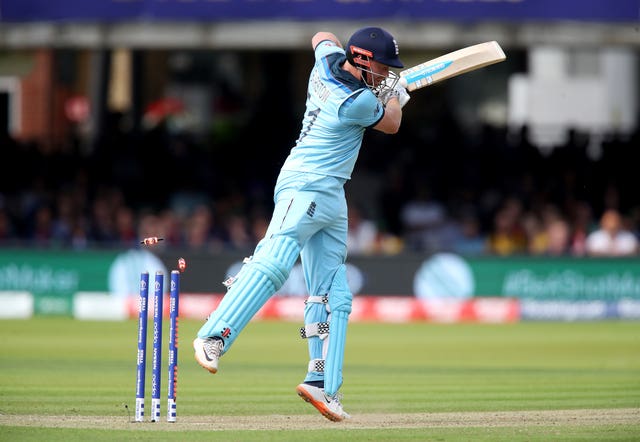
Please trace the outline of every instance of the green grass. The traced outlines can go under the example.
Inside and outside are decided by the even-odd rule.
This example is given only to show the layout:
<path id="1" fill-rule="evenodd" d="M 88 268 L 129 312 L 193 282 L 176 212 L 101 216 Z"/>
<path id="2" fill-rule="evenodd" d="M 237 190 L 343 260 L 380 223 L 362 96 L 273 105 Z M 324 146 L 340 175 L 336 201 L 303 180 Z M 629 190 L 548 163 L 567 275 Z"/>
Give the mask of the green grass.
<path id="1" fill-rule="evenodd" d="M 344 406 L 353 415 L 372 413 L 424 413 L 583 409 L 640 408 L 640 322 L 526 323 L 499 325 L 457 324 L 350 324 L 345 363 Z M 84 322 L 60 318 L 38 318 L 26 321 L 0 320 L 0 415 L 49 416 L 116 416 L 127 422 L 133 412 L 135 391 L 136 322 Z M 200 323 L 180 321 L 179 416 L 258 416 L 281 415 L 293 417 L 315 413 L 294 394 L 294 387 L 305 377 L 307 356 L 305 342 L 298 338 L 297 323 L 252 322 L 222 361 L 220 373 L 212 377 L 194 363 L 190 343 Z M 6 426 L 0 427 L 1 440 L 328 440 L 640 440 L 640 415 L 637 423 L 627 424 L 595 423 L 589 426 L 557 425 L 436 428 L 346 429 L 335 423 L 329 429 L 276 431 L 205 431 L 196 429 L 179 432 L 155 431 L 146 426 L 112 430 Z M 166 326 L 163 377 L 163 399 L 166 394 Z"/>
<path id="2" fill-rule="evenodd" d="M 186 431 L 176 434 L 159 431 L 134 432 L 121 430 L 37 429 L 13 427 L 2 428 L 1 440 L 15 440 L 42 442 L 81 440 L 94 442 L 103 441 L 107 442 L 123 440 L 152 441 L 257 441 L 262 442 L 286 440 L 312 442 L 369 440 L 384 441 L 451 441 L 455 440 L 492 442 L 521 440 L 546 442 L 551 441 L 638 441 L 639 424 L 632 430 L 610 426 L 592 426 L 572 427 L 570 433 L 556 426 L 529 428 L 465 428 L 459 429 L 437 428 L 426 431 L 406 430 L 377 430 L 373 432 L 364 430 L 340 431 L 327 430 L 321 431 L 296 430 L 285 433 L 281 431 L 249 431 L 229 433 L 225 432 L 210 432 L 205 435 L 200 431 Z"/>

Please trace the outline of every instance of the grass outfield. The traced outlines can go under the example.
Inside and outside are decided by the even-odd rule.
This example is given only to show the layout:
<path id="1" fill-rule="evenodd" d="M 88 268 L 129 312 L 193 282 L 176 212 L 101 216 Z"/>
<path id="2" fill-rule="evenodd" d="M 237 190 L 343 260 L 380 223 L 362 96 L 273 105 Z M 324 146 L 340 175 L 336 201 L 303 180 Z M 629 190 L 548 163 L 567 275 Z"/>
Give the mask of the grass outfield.
<path id="1" fill-rule="evenodd" d="M 640 440 L 640 322 L 525 323 L 501 325 L 455 324 L 350 324 L 345 361 L 344 407 L 354 418 L 342 423 L 328 422 L 293 392 L 306 373 L 306 343 L 298 337 L 298 323 L 252 322 L 221 362 L 219 374 L 211 376 L 193 361 L 191 340 L 201 323 L 180 321 L 178 423 L 132 423 L 135 399 L 136 322 L 86 322 L 60 318 L 39 318 L 26 321 L 0 320 L 0 334 L 3 338 L 0 360 L 0 440 L 292 440 Z M 164 328 L 162 417 L 166 415 L 166 353 L 168 324 Z M 147 408 L 150 404 L 151 342 L 148 343 Z"/>

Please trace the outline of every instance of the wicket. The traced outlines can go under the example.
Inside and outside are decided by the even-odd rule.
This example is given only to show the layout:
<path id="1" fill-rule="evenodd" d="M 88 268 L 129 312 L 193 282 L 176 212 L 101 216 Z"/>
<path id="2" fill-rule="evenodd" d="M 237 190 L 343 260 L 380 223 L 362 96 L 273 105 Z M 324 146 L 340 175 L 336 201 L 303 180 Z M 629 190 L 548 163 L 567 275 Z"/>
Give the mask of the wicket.
<path id="1" fill-rule="evenodd" d="M 178 326 L 179 286 L 180 272 L 174 269 L 171 273 L 169 307 L 170 327 L 169 332 L 168 367 L 168 391 L 167 422 L 176 422 L 177 410 L 176 400 L 177 396 L 178 342 L 177 330 Z M 155 277 L 154 293 L 155 297 L 153 319 L 153 348 L 152 371 L 152 383 L 151 422 L 160 422 L 160 397 L 161 385 L 162 341 L 163 303 L 164 293 L 163 289 L 164 277 L 162 271 L 157 271 Z M 135 422 L 144 422 L 145 394 L 146 351 L 148 312 L 148 294 L 149 272 L 141 272 L 140 281 L 140 296 L 138 330 L 137 374 L 136 389 L 136 399 Z"/>
<path id="2" fill-rule="evenodd" d="M 144 420 L 145 384 L 146 362 L 147 321 L 148 284 L 149 276 L 148 272 L 143 272 L 141 275 L 139 288 L 140 294 L 138 332 L 137 370 L 136 392 L 135 421 L 140 422 Z"/>
<path id="3" fill-rule="evenodd" d="M 177 408 L 176 402 L 177 396 L 177 381 L 178 359 L 178 319 L 179 303 L 180 275 L 179 271 L 173 270 L 171 274 L 170 299 L 169 312 L 170 322 L 168 360 L 168 395 L 167 418 L 167 422 L 176 422 Z"/>

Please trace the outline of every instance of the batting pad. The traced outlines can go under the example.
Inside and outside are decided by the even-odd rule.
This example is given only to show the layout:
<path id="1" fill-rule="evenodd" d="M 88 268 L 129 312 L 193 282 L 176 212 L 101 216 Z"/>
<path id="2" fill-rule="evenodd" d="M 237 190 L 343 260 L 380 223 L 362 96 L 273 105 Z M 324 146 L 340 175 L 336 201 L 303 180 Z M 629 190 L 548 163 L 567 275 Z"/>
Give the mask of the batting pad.
<path id="1" fill-rule="evenodd" d="M 325 359 L 324 387 L 326 395 L 333 396 L 337 392 L 342 384 L 342 369 L 343 365 L 347 326 L 349 313 L 343 311 L 331 312 L 330 327 L 330 332 L 329 341 L 327 347 L 327 353 Z"/>
<path id="2" fill-rule="evenodd" d="M 343 263 L 338 269 L 334 276 L 329 294 L 330 323 L 328 339 L 324 341 L 325 353 L 325 381 L 324 385 L 326 394 L 333 396 L 338 390 L 342 384 L 342 371 L 344 356 L 348 318 L 352 308 L 352 294 L 348 286 L 346 272 L 346 267 Z"/>
<path id="3" fill-rule="evenodd" d="M 324 303 L 312 302 L 307 302 L 305 306 L 304 317 L 304 321 L 305 325 L 319 323 L 325 323 L 328 318 L 328 314 L 326 306 Z M 317 335 L 307 337 L 308 344 L 309 356 L 310 361 L 323 359 L 323 339 Z M 310 363 L 310 368 L 305 378 L 305 382 L 314 381 L 322 381 L 324 378 L 324 373 L 317 370 L 311 367 Z"/>
<path id="4" fill-rule="evenodd" d="M 274 236 L 263 243 L 250 262 L 246 264 L 241 273 L 231 286 L 216 310 L 212 312 L 208 320 L 197 333 L 198 337 L 203 338 L 214 336 L 222 338 L 225 344 L 223 353 L 228 351 L 238 335 L 251 319 L 266 302 L 285 282 L 299 255 L 300 247 L 296 241 L 284 236 Z"/>

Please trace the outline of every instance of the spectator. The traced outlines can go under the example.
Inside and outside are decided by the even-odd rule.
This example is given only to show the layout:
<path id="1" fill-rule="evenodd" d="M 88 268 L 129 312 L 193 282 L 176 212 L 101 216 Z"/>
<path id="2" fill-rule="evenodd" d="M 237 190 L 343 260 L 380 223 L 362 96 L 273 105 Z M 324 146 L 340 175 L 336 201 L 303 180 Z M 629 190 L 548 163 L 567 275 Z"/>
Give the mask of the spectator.
<path id="1" fill-rule="evenodd" d="M 5 244 L 13 238 L 15 234 L 12 221 L 6 209 L 0 207 L 0 244 Z"/>
<path id="2" fill-rule="evenodd" d="M 225 222 L 225 230 L 227 234 L 227 248 L 239 251 L 251 251 L 253 247 L 257 244 L 251 234 L 247 218 L 241 214 L 235 213 L 227 215 Z"/>
<path id="3" fill-rule="evenodd" d="M 169 209 L 164 209 L 160 215 L 160 223 L 163 225 L 162 229 L 165 235 L 165 243 L 167 247 L 182 247 L 184 243 L 184 234 L 183 236 L 184 220 L 180 212 Z"/>
<path id="4" fill-rule="evenodd" d="M 213 219 L 213 215 L 209 209 L 205 206 L 198 206 L 188 219 L 186 225 L 186 241 L 189 248 L 196 249 L 205 249 L 208 245 L 210 238 L 210 234 L 212 227 Z"/>
<path id="5" fill-rule="evenodd" d="M 253 242 L 253 246 L 257 245 L 260 240 L 265 237 L 269 222 L 269 218 L 266 216 L 264 211 L 260 209 L 253 212 L 251 219 L 251 234 Z"/>
<path id="6" fill-rule="evenodd" d="M 217 226 L 216 218 L 212 210 L 207 205 L 200 205 L 195 208 L 193 212 L 186 221 L 186 243 L 188 247 L 195 250 L 210 251 L 221 251 L 224 247 L 225 240 L 224 235 Z"/>
<path id="7" fill-rule="evenodd" d="M 414 251 L 424 251 L 431 252 L 443 249 L 441 246 L 442 239 L 441 232 L 447 221 L 447 214 L 444 206 L 432 196 L 426 185 L 419 184 L 416 197 L 405 204 L 401 211 L 401 217 L 407 249 Z"/>
<path id="8" fill-rule="evenodd" d="M 47 205 L 43 205 L 38 207 L 34 216 L 34 225 L 30 236 L 36 245 L 43 246 L 49 246 L 53 236 L 53 214 L 51 208 Z"/>
<path id="9" fill-rule="evenodd" d="M 91 219 L 91 238 L 105 245 L 114 242 L 117 238 L 114 215 L 113 209 L 115 209 L 110 203 L 109 199 L 105 196 L 99 196 L 92 202 Z"/>
<path id="10" fill-rule="evenodd" d="M 72 229 L 71 240 L 71 247 L 76 250 L 83 250 L 88 248 L 89 244 L 89 238 L 88 234 L 87 221 L 82 217 L 77 217 L 74 224 Z"/>
<path id="11" fill-rule="evenodd" d="M 138 242 L 135 215 L 132 209 L 126 206 L 120 206 L 116 208 L 115 217 L 116 240 L 118 245 L 132 247 L 136 246 Z"/>
<path id="12" fill-rule="evenodd" d="M 586 238 L 599 224 L 596 216 L 611 206 L 623 211 L 631 224 L 626 229 L 640 239 L 640 193 L 634 191 L 634 166 L 637 162 L 639 131 L 629 137 L 611 134 L 600 144 L 601 156 L 587 155 L 585 138 L 574 131 L 568 143 L 548 152 L 532 143 L 526 128 L 504 148 L 505 138 L 501 131 L 487 130 L 477 137 L 466 138 L 457 132 L 452 141 L 437 123 L 426 125 L 407 119 L 403 124 L 410 125 L 397 148 L 390 150 L 382 138 L 372 138 L 368 149 L 361 151 L 363 164 L 368 164 L 367 173 L 378 174 L 381 184 L 380 189 L 369 188 L 378 227 L 377 252 L 391 254 L 406 250 L 421 251 L 466 249 L 465 254 L 485 253 L 483 239 L 494 232 L 494 221 L 507 192 L 514 193 L 526 208 L 538 217 L 539 231 L 522 252 L 502 235 L 493 234 L 493 253 L 508 255 L 512 253 L 550 255 L 548 207 L 552 205 L 569 224 L 572 256 L 587 256 Z M 135 225 L 144 222 L 150 210 L 160 220 L 148 234 L 166 238 L 160 248 L 189 247 L 186 238 L 191 225 L 186 221 L 197 205 L 204 204 L 216 209 L 212 236 L 219 247 L 205 246 L 209 250 L 220 251 L 228 246 L 227 218 L 232 212 L 246 217 L 253 242 L 264 232 L 265 220 L 254 218 L 256 209 L 271 202 L 260 189 L 268 188 L 274 171 L 265 166 L 265 174 L 256 174 L 260 168 L 242 171 L 226 166 L 242 156 L 242 150 L 227 151 L 236 141 L 234 137 L 223 140 L 188 135 L 127 133 L 122 123 L 93 147 L 72 138 L 68 143 L 40 145 L 36 141 L 16 140 L 0 134 L 0 145 L 5 148 L 8 168 L 0 179 L 0 241 L 5 245 L 74 248 L 121 246 L 122 235 L 117 212 L 133 210 Z M 468 203 L 478 218 L 479 226 L 464 225 L 480 234 L 468 243 L 461 231 L 460 206 Z M 411 229 L 424 219 L 437 222 L 424 231 L 402 230 L 403 206 L 405 221 L 411 220 Z M 164 167 L 171 161 L 173 182 L 154 172 L 156 162 Z M 492 173 L 498 158 L 507 162 L 509 172 Z M 413 198 L 420 187 L 428 187 L 432 199 Z M 520 214 L 521 228 L 535 227 L 528 217 Z M 439 152 L 417 149 L 421 145 L 439 146 Z M 453 159 L 459 173 L 447 175 Z M 239 129 L 250 141 L 257 131 L 245 131 Z M 130 232 L 125 234 L 126 242 L 133 240 Z M 459 223 L 451 229 L 451 219 Z"/>
<path id="13" fill-rule="evenodd" d="M 458 233 L 452 243 L 452 250 L 456 253 L 466 256 L 477 256 L 487 252 L 487 239 L 481 230 L 480 222 L 477 215 L 474 213 L 464 213 L 459 220 Z"/>
<path id="14" fill-rule="evenodd" d="M 575 256 L 582 256 L 586 255 L 586 239 L 590 232 L 593 231 L 593 211 L 590 205 L 585 201 L 577 201 L 572 206 L 569 214 L 571 222 L 572 234 L 571 232 L 570 244 L 571 254 Z"/>
<path id="15" fill-rule="evenodd" d="M 402 207 L 407 203 L 408 188 L 402 168 L 396 165 L 391 165 L 389 170 L 386 174 L 381 190 L 378 204 L 380 208 L 382 216 L 384 220 L 387 232 L 392 235 L 399 236 L 403 235 L 403 222 L 401 218 Z"/>
<path id="16" fill-rule="evenodd" d="M 488 252 L 494 254 L 504 256 L 515 254 L 521 254 L 526 252 L 527 242 L 527 238 L 521 223 L 522 209 L 520 203 L 514 199 L 509 199 L 497 212 L 494 217 L 494 223 L 493 230 L 490 234 L 488 240 Z"/>
<path id="17" fill-rule="evenodd" d="M 570 254 L 571 250 L 571 233 L 569 224 L 563 218 L 555 218 L 557 219 L 550 220 L 546 227 L 546 232 L 547 242 L 545 254 L 549 256 L 562 256 Z"/>
<path id="18" fill-rule="evenodd" d="M 548 246 L 549 238 L 543 222 L 538 214 L 534 212 L 526 212 L 522 218 L 522 226 L 526 236 L 527 248 L 527 252 L 532 255 L 540 255 L 546 253 Z"/>
<path id="19" fill-rule="evenodd" d="M 56 210 L 56 215 L 53 224 L 52 233 L 53 237 L 52 239 L 62 245 L 67 246 L 70 244 L 76 216 L 73 199 L 68 192 L 60 192 L 57 197 Z"/>
<path id="20" fill-rule="evenodd" d="M 609 257 L 630 256 L 637 254 L 638 250 L 638 240 L 632 233 L 623 227 L 621 214 L 616 209 L 608 209 L 603 214 L 600 220 L 600 228 L 589 234 L 586 240 L 586 251 L 589 256 L 605 256 Z"/>
<path id="21" fill-rule="evenodd" d="M 362 255 L 377 253 L 378 228 L 374 222 L 364 217 L 362 211 L 359 206 L 350 204 L 348 210 L 348 222 L 347 245 L 348 253 L 354 255 Z"/>
<path id="22" fill-rule="evenodd" d="M 551 204 L 547 204 L 538 211 L 535 212 L 531 211 L 526 213 L 523 217 L 522 223 L 527 236 L 527 250 L 530 255 L 540 255 L 555 256 L 564 255 L 570 252 L 570 229 L 569 225 L 555 205 Z"/>

